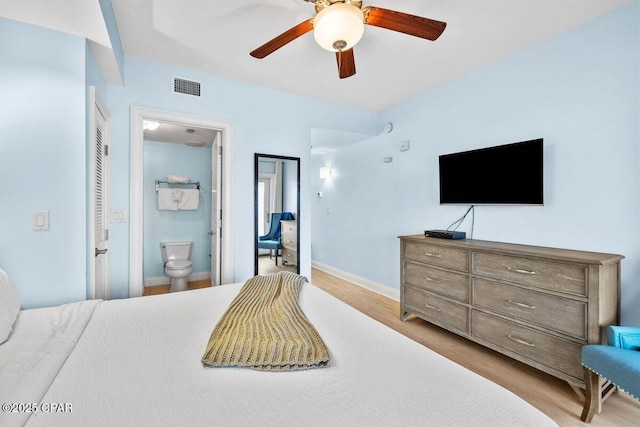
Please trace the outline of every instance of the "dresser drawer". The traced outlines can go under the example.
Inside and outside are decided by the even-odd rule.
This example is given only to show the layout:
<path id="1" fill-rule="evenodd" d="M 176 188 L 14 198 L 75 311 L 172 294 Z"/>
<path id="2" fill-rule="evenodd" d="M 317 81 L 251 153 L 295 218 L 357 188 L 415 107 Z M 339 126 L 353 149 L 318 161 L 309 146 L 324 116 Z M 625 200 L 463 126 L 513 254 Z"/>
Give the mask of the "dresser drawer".
<path id="1" fill-rule="evenodd" d="M 457 329 L 466 333 L 468 330 L 468 322 L 469 310 L 466 306 L 432 295 L 410 286 L 404 286 L 404 305 L 406 309 L 413 312 L 432 319 L 439 323 L 449 325 Z"/>
<path id="2" fill-rule="evenodd" d="M 468 271 L 468 252 L 467 250 L 413 242 L 404 242 L 404 259 L 411 260 L 452 269 L 465 272 Z"/>
<path id="3" fill-rule="evenodd" d="M 583 370 L 581 364 L 581 344 L 561 339 L 487 314 L 472 310 L 472 333 L 474 337 L 493 344 L 501 348 L 525 357 L 538 363 L 569 375 L 582 382 Z"/>
<path id="4" fill-rule="evenodd" d="M 586 284 L 587 268 L 583 266 L 564 264 L 490 253 L 476 252 L 473 258 L 473 273 L 511 281 L 570 294 L 581 295 L 586 295 Z"/>
<path id="5" fill-rule="evenodd" d="M 297 222 L 295 221 L 281 221 L 282 234 L 283 233 L 297 234 Z"/>
<path id="6" fill-rule="evenodd" d="M 465 302 L 469 302 L 469 295 L 468 276 L 434 268 L 421 264 L 405 261 L 405 283 L 442 295 Z"/>
<path id="7" fill-rule="evenodd" d="M 544 327 L 553 329 L 581 339 L 586 339 L 586 303 L 566 298 L 559 297 L 486 280 L 475 278 L 473 282 L 473 304 L 478 307 L 485 308 L 498 313 Z"/>
<path id="8" fill-rule="evenodd" d="M 281 244 L 283 248 L 289 248 L 287 249 L 297 250 L 297 235 L 295 234 L 286 233 L 282 233 L 281 238 Z"/>
<path id="9" fill-rule="evenodd" d="M 286 263 L 288 265 L 297 265 L 297 253 L 295 250 L 291 250 L 287 248 L 282 248 L 282 261 Z"/>

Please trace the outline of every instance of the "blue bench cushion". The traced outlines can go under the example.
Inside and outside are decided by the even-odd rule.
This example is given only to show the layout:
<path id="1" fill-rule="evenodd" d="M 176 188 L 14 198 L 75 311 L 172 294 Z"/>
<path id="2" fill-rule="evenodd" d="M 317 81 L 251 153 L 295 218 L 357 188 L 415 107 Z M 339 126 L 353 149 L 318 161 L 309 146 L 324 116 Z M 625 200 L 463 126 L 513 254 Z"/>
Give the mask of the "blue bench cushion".
<path id="1" fill-rule="evenodd" d="M 601 376 L 607 379 L 624 391 L 636 399 L 640 400 L 640 371 L 640 352 L 611 346 L 599 345 L 588 345 L 583 347 L 582 352 L 582 365 Z"/>
<path id="2" fill-rule="evenodd" d="M 626 349 L 640 351 L 640 327 L 624 326 L 611 326 L 607 328 L 607 337 L 609 345 Z"/>

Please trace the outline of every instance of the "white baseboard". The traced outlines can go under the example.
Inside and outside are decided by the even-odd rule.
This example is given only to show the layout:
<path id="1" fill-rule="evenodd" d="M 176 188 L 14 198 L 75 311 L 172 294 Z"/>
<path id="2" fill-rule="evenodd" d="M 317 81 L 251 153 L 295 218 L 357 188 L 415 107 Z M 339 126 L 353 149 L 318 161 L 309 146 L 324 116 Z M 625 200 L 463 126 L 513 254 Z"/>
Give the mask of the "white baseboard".
<path id="1" fill-rule="evenodd" d="M 170 278 L 166 276 L 158 276 L 154 277 L 144 278 L 144 286 L 147 287 L 163 285 L 167 285 L 170 284 Z M 192 273 L 189 277 L 189 281 L 205 280 L 211 278 L 210 272 L 206 271 L 204 272 L 200 272 Z"/>
<path id="2" fill-rule="evenodd" d="M 204 272 L 198 272 L 192 273 L 190 277 L 189 278 L 190 281 L 204 280 L 212 278 L 210 272 L 206 271 Z"/>
<path id="3" fill-rule="evenodd" d="M 374 281 L 356 275 L 330 266 L 313 260 L 311 263 L 313 267 L 331 274 L 362 287 L 398 301 L 400 300 L 400 291 Z"/>

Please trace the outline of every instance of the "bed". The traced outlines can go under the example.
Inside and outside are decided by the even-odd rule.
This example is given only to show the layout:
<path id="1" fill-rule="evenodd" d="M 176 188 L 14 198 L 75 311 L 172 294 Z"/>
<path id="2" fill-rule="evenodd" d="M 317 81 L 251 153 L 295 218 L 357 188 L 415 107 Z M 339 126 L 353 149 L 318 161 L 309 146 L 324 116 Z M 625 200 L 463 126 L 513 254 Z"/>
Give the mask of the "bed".
<path id="1" fill-rule="evenodd" d="M 328 347 L 331 357 L 327 367 L 289 372 L 267 372 L 241 368 L 212 368 L 202 366 L 201 356 L 214 327 L 243 285 L 237 284 L 170 294 L 109 301 L 86 301 L 48 308 L 24 310 L 19 313 L 8 340 L 0 345 L 0 426 L 84 426 L 107 425 L 130 426 L 248 426 L 252 425 L 361 426 L 556 426 L 550 418 L 511 392 L 460 366 L 361 313 L 307 282 L 300 292 L 300 306 Z"/>

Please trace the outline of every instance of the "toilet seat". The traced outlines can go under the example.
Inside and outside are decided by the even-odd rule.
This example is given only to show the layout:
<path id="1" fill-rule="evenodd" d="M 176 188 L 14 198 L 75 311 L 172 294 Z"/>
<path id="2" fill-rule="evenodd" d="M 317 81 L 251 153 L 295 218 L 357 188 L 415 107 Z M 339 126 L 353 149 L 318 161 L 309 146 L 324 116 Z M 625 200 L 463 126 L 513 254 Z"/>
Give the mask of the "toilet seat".
<path id="1" fill-rule="evenodd" d="M 184 270 L 188 269 L 192 267 L 192 262 L 188 260 L 171 260 L 173 261 L 168 261 L 165 266 L 166 270 L 170 270 L 175 271 Z"/>

